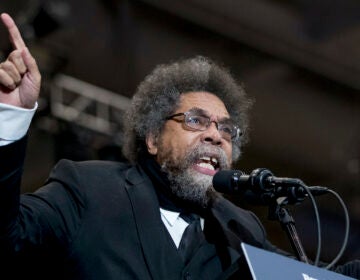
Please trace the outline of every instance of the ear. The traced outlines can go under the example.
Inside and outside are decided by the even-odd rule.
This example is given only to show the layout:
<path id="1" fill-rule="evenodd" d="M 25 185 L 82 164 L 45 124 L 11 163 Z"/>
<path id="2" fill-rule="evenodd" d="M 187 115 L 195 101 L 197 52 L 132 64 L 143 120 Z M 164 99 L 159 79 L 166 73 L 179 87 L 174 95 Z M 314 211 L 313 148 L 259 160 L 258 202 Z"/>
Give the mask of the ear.
<path id="1" fill-rule="evenodd" d="M 148 152 L 152 155 L 157 155 L 158 150 L 157 143 L 157 137 L 156 137 L 152 134 L 148 134 L 146 137 L 146 143 Z"/>

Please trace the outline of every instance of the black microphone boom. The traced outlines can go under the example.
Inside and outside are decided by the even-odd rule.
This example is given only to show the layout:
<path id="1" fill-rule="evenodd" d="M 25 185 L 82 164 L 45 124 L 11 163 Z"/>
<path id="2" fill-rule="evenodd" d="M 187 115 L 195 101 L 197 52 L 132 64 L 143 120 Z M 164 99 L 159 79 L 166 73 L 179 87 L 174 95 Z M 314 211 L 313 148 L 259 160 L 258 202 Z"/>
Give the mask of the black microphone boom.
<path id="1" fill-rule="evenodd" d="M 288 199 L 288 203 L 294 203 L 302 201 L 308 194 L 306 188 L 310 190 L 312 194 L 319 195 L 327 192 L 328 189 L 323 187 L 308 187 L 299 179 L 294 178 L 278 177 L 273 176 L 272 172 L 264 168 L 259 168 L 252 171 L 250 175 L 248 175 L 239 170 L 224 170 L 216 173 L 213 178 L 213 187 L 218 191 L 227 194 L 238 194 L 243 195 L 248 202 L 256 204 L 268 204 L 275 199 L 281 197 L 285 197 Z"/>

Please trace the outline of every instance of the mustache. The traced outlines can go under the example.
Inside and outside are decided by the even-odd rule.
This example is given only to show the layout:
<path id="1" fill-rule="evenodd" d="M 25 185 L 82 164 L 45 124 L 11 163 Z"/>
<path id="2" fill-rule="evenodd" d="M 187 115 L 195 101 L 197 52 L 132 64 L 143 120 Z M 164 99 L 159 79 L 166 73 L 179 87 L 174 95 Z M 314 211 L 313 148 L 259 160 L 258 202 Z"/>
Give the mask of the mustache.
<path id="1" fill-rule="evenodd" d="M 230 169 L 228 158 L 225 152 L 222 148 L 208 144 L 204 144 L 200 143 L 187 153 L 184 160 L 187 165 L 191 165 L 195 163 L 197 163 L 200 158 L 205 156 L 212 157 L 217 159 L 220 170 L 223 170 Z"/>

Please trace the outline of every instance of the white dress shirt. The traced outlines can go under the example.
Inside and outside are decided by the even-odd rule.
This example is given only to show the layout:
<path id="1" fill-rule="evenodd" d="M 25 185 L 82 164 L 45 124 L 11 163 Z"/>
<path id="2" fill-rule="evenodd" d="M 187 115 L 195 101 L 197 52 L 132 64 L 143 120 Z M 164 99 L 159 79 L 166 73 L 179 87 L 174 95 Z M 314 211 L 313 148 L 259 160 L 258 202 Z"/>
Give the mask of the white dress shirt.
<path id="1" fill-rule="evenodd" d="M 27 132 L 29 128 L 32 119 L 38 106 L 37 102 L 33 109 L 26 109 L 6 104 L 0 103 L 0 146 L 9 144 L 13 142 L 22 138 Z"/>
<path id="2" fill-rule="evenodd" d="M 186 228 L 189 224 L 183 219 L 180 217 L 180 213 L 167 210 L 160 208 L 161 218 L 164 224 L 171 236 L 177 248 L 178 248 L 183 234 Z M 203 230 L 204 226 L 204 219 L 200 218 L 201 227 Z"/>

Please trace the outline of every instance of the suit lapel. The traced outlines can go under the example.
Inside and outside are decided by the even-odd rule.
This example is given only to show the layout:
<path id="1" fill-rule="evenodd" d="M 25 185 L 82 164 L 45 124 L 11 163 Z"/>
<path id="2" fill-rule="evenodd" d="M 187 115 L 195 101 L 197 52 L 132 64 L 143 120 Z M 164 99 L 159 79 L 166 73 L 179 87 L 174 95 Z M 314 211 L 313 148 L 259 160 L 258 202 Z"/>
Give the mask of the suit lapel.
<path id="1" fill-rule="evenodd" d="M 241 247 L 241 241 L 261 248 L 263 243 L 264 245 L 265 235 L 264 230 L 254 214 L 247 211 L 236 206 L 224 198 L 219 194 L 214 200 L 205 222 L 204 232 L 206 237 L 209 242 L 215 244 L 218 255 L 224 271 L 218 279 L 231 279 L 235 274 L 242 279 L 247 271 L 247 267 Z M 237 273 L 241 272 L 241 277 Z M 243 279 L 251 279 L 246 277 Z"/>
<path id="2" fill-rule="evenodd" d="M 215 200 L 211 208 L 211 214 L 220 227 L 222 231 L 228 245 L 238 251 L 241 251 L 241 247 L 240 243 L 244 242 L 261 248 L 265 241 L 265 232 L 261 224 L 258 220 L 255 215 L 248 211 L 240 208 L 236 206 L 226 199 L 219 195 Z"/>
<path id="3" fill-rule="evenodd" d="M 174 243 L 168 242 L 168 233 L 161 219 L 159 208 L 158 198 L 150 180 L 138 166 L 128 169 L 126 176 L 126 189 L 131 203 L 139 238 L 143 251 L 144 258 L 150 273 L 153 279 L 177 279 L 181 274 L 183 267 L 182 261 L 176 251 Z M 235 261 L 237 257 L 242 255 L 241 246 L 241 241 L 261 248 L 265 240 L 265 235 L 264 230 L 259 222 L 253 214 L 236 206 L 226 199 L 219 195 L 215 200 L 211 208 L 210 215 L 206 219 L 204 231 L 208 241 L 215 244 L 224 269 Z"/>
<path id="4" fill-rule="evenodd" d="M 158 199 L 154 190 L 151 182 L 141 169 L 140 167 L 134 167 L 129 169 L 126 175 L 126 188 L 132 206 L 134 217 L 138 232 L 138 236 L 143 250 L 144 257 L 151 275 L 153 279 L 172 279 L 177 278 L 182 269 L 182 262 L 176 251 L 176 247 L 170 242 L 168 242 L 168 233 L 161 219 L 159 207 Z"/>

